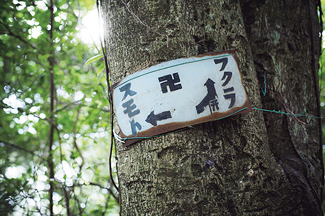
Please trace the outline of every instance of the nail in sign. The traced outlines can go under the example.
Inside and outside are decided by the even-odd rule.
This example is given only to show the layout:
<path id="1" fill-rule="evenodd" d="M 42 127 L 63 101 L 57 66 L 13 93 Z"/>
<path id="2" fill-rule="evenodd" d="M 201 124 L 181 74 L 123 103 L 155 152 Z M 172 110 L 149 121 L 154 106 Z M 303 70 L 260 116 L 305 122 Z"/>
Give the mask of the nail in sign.
<path id="1" fill-rule="evenodd" d="M 117 119 L 121 132 L 121 137 L 126 139 L 126 144 L 130 144 L 139 140 L 139 138 L 150 137 L 188 126 L 215 120 L 236 114 L 251 111 L 251 107 L 242 83 L 240 72 L 234 51 L 226 51 L 219 53 L 210 53 L 202 55 L 174 60 L 159 64 L 135 73 L 113 85 L 113 98 Z"/>

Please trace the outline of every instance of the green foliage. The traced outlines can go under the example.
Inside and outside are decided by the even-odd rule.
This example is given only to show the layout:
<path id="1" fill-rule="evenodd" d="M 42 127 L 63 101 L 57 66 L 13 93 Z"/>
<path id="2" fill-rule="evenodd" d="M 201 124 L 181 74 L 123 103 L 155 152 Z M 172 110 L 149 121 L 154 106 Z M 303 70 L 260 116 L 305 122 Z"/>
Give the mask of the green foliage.
<path id="1" fill-rule="evenodd" d="M 99 54 L 95 56 L 94 56 L 87 60 L 85 64 L 84 63 L 84 68 L 89 64 L 99 60 L 102 59 L 103 55 L 104 54 Z"/>
<path id="2" fill-rule="evenodd" d="M 76 37 L 78 21 L 89 10 L 93 9 L 96 1 L 86 0 L 75 1 L 61 0 L 54 1 L 54 23 L 51 29 L 50 20 L 51 14 L 48 1 L 40 1 L 28 0 L 23 1 L 11 0 L 0 1 L 0 90 L 0 215 L 6 215 L 14 212 L 20 215 L 49 215 L 49 195 L 50 185 L 48 160 L 49 152 L 50 117 L 53 116 L 54 136 L 52 150 L 55 175 L 54 181 L 54 213 L 62 215 L 100 215 L 106 215 L 118 212 L 117 193 L 111 186 L 108 166 L 110 126 L 109 122 L 110 114 L 105 77 L 98 74 L 103 68 L 102 54 L 96 55 L 93 46 L 85 44 Z M 54 98 L 54 112 L 50 113 L 50 77 L 53 70 L 55 91 Z M 55 63 L 53 69 L 49 62 L 53 57 Z M 51 41 L 50 33 L 54 36 Z"/>
<path id="3" fill-rule="evenodd" d="M 85 64 L 84 63 L 84 68 L 89 64 L 97 61 L 103 58 L 103 54 L 99 54 L 95 56 L 94 56 L 87 60 Z M 97 76 L 99 76 L 101 72 L 103 72 L 105 68 L 104 60 L 99 67 L 97 69 Z"/>
<path id="4" fill-rule="evenodd" d="M 105 68 L 105 64 L 103 62 L 97 69 L 97 76 L 98 76 L 103 72 Z"/>

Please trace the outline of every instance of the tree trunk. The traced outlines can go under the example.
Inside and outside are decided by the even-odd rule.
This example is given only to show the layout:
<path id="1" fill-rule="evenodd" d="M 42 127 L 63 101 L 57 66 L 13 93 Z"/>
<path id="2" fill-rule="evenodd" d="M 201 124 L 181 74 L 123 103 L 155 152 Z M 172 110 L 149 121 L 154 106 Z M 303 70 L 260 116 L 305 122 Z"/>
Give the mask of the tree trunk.
<path id="1" fill-rule="evenodd" d="M 106 0 L 103 5 L 106 32 L 105 37 L 113 83 L 135 72 L 165 61 L 211 52 L 227 50 L 235 50 L 238 58 L 244 86 L 251 103 L 252 107 L 268 110 L 280 110 L 286 113 L 305 113 L 305 116 L 296 116 L 258 110 L 216 121 L 205 123 L 153 138 L 125 147 L 120 143 L 116 144 L 117 165 L 121 202 L 121 215 L 322 215 L 320 205 L 323 180 L 321 137 L 320 120 L 306 115 L 320 116 L 317 82 L 318 61 L 320 45 L 318 36 L 319 28 L 315 1 L 290 0 L 280 1 L 256 0 L 174 0 L 130 0 Z"/>

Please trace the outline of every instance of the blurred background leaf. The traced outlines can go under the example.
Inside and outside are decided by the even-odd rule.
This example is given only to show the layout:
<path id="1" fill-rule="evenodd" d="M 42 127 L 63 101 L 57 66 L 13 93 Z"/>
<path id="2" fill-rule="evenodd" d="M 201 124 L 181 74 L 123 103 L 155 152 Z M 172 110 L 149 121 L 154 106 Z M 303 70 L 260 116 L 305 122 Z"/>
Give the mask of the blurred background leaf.
<path id="1" fill-rule="evenodd" d="M 50 114 L 50 70 L 49 59 L 52 51 L 55 64 L 53 68 L 55 92 L 54 97 L 54 141 L 51 152 L 54 156 L 53 160 L 55 173 L 54 180 L 55 189 L 53 194 L 54 214 L 63 215 L 118 215 L 117 191 L 111 187 L 108 165 L 110 126 L 109 121 L 110 117 L 109 104 L 107 98 L 107 91 L 104 75 L 96 76 L 103 62 L 98 47 L 99 42 L 98 17 L 94 0 L 81 0 L 77 1 L 61 0 L 54 1 L 53 13 L 54 17 L 53 30 L 50 25 L 50 13 L 48 1 L 40 0 L 27 0 L 23 1 L 13 0 L 0 1 L 0 89 L 0 156 L 0 215 L 49 215 L 49 170 L 47 161 L 49 153 Z M 92 56 L 97 56 L 96 61 L 87 62 Z M 50 32 L 53 32 L 53 41 L 50 40 Z"/>

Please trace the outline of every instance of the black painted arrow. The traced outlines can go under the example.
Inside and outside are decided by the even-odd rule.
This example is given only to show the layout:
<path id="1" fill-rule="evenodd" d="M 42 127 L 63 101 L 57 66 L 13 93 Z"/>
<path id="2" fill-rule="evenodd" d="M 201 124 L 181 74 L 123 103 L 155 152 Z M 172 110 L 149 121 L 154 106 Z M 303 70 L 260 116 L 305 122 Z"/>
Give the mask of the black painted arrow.
<path id="1" fill-rule="evenodd" d="M 172 118 L 171 113 L 170 111 L 165 111 L 155 115 L 153 110 L 147 117 L 147 119 L 145 121 L 153 125 L 153 126 L 157 126 L 157 121 L 165 120 L 166 119 Z"/>
<path id="2" fill-rule="evenodd" d="M 196 107 L 197 112 L 198 114 L 202 113 L 207 105 L 209 105 L 209 101 L 215 99 L 215 98 L 217 95 L 214 85 L 216 83 L 209 78 L 208 79 L 204 85 L 207 87 L 207 94 L 204 98 Z"/>

